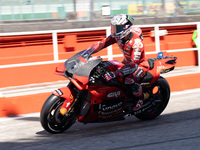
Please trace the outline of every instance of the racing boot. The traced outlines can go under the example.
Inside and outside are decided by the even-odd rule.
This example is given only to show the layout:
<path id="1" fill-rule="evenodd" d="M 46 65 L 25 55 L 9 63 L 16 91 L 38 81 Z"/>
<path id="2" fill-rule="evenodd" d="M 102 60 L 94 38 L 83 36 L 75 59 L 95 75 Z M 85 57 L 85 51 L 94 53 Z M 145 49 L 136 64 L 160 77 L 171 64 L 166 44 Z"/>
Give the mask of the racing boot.
<path id="1" fill-rule="evenodd" d="M 143 99 L 139 99 L 135 107 L 133 107 L 133 110 L 136 111 L 140 109 L 143 104 Z"/>
<path id="2" fill-rule="evenodd" d="M 139 99 L 135 107 L 133 107 L 133 110 L 136 111 L 140 109 L 143 104 L 143 101 L 149 98 L 149 93 L 143 93 L 143 95 L 141 99 Z"/>
<path id="3" fill-rule="evenodd" d="M 136 104 L 132 109 L 135 111 L 139 110 L 143 104 L 144 98 L 144 96 L 141 85 L 140 85 L 137 83 L 133 83 L 131 86 L 132 93 L 134 97 L 138 100 Z"/>

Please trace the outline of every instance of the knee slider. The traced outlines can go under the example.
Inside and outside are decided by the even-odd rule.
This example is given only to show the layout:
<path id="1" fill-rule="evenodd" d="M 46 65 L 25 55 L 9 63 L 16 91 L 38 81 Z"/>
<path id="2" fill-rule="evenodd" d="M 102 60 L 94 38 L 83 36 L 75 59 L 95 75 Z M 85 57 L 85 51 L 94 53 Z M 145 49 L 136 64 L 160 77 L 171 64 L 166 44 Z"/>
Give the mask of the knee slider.
<path id="1" fill-rule="evenodd" d="M 137 97 L 140 96 L 141 96 L 142 92 L 142 88 L 141 85 L 137 84 L 139 83 L 136 83 L 132 84 L 131 88 L 133 95 Z"/>

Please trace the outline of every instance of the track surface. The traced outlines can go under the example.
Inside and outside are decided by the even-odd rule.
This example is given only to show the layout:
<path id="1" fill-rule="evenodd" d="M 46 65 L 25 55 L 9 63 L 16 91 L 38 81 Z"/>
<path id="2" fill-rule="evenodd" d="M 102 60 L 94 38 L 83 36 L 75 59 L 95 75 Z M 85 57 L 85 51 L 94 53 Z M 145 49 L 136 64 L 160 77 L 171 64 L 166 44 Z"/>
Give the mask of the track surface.
<path id="1" fill-rule="evenodd" d="M 102 123 L 84 124 L 76 122 L 72 127 L 62 134 L 52 135 L 43 130 L 39 121 L 39 112 L 28 117 L 8 118 L 0 118 L 0 150 L 40 150 L 44 149 L 48 150 L 63 149 L 77 150 L 81 149 L 90 150 L 129 150 L 156 150 L 160 149 L 165 150 L 175 150 L 179 149 L 184 150 L 196 150 L 200 148 L 200 93 L 199 89 L 194 91 L 176 93 L 172 93 L 169 105 L 165 111 L 157 119 L 149 121 L 141 121 L 135 118 L 134 116 L 126 117 L 126 120 L 107 123 Z"/>

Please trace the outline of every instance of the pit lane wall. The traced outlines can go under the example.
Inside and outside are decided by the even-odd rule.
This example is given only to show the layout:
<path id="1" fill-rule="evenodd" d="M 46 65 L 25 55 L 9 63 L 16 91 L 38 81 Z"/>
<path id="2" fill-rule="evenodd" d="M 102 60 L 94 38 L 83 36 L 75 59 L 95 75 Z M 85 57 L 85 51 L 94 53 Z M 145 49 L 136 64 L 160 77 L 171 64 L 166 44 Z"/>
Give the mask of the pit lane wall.
<path id="1" fill-rule="evenodd" d="M 41 31 L 37 32 L 11 33 L 5 34 L 7 33 L 0 34 L 0 90 L 7 89 L 11 87 L 17 87 L 15 88 L 31 85 L 39 85 L 42 83 L 48 83 L 67 80 L 63 77 L 54 74 L 55 67 L 76 53 L 87 48 L 92 44 L 99 41 L 107 36 L 110 32 L 110 27 L 102 28 L 67 30 Z M 154 58 L 159 51 L 167 51 L 169 56 L 174 56 L 178 57 L 177 63 L 177 67 L 197 66 L 199 63 L 197 47 L 196 49 L 192 40 L 192 35 L 194 30 L 199 29 L 199 23 L 176 24 L 148 25 L 144 26 L 140 26 L 143 31 L 146 54 L 147 58 Z M 39 94 L 35 94 L 20 96 L 8 96 L 6 97 L 2 94 L 0 94 L 0 117 L 29 113 L 39 112 L 44 102 L 51 92 L 42 92 Z M 179 91 L 188 89 L 199 88 L 200 86 L 200 73 L 193 74 L 181 75 L 166 78 L 170 85 L 172 91 Z M 116 44 L 96 54 L 101 56 L 105 59 L 115 59 L 121 61 L 123 58 L 121 52 Z"/>

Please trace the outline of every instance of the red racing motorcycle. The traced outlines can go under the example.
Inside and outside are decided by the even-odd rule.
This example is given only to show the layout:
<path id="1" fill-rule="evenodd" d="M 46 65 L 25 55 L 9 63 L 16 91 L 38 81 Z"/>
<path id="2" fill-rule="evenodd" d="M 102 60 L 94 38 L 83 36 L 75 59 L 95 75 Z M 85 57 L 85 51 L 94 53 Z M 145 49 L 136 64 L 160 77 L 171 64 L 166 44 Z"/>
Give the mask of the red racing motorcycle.
<path id="1" fill-rule="evenodd" d="M 136 103 L 130 89 L 127 89 L 122 79 L 117 78 L 107 81 L 104 76 L 106 72 L 118 70 L 123 64 L 116 60 L 106 61 L 102 61 L 102 58 L 98 57 L 92 57 L 90 52 L 85 50 L 78 53 L 63 63 L 56 67 L 56 74 L 65 76 L 70 81 L 67 87 L 63 87 L 56 90 L 50 95 L 43 105 L 40 115 L 40 121 L 43 128 L 50 133 L 59 133 L 63 132 L 72 126 L 76 120 L 83 123 L 102 122 L 115 121 L 124 119 L 124 117 L 133 115 L 139 119 L 144 120 L 150 120 L 155 118 L 161 114 L 167 106 L 170 96 L 170 88 L 167 80 L 159 75 L 162 73 L 166 73 L 173 70 L 175 66 L 177 58 L 164 56 L 162 52 L 158 54 L 158 57 L 153 59 L 148 59 L 150 69 L 140 83 L 146 96 L 143 105 L 139 110 L 135 111 L 132 109 Z"/>

